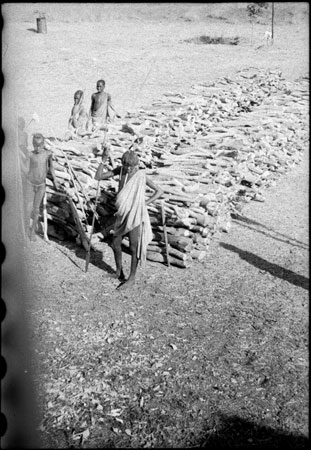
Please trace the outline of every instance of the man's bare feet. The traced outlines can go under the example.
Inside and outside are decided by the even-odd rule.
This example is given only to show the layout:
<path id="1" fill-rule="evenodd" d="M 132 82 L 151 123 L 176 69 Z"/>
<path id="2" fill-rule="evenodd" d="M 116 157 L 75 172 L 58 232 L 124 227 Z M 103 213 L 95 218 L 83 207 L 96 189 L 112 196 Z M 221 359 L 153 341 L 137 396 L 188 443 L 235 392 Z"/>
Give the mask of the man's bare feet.
<path id="1" fill-rule="evenodd" d="M 135 282 L 135 279 L 128 279 L 127 281 L 121 282 L 117 288 L 115 289 L 121 290 L 125 290 L 134 286 Z"/>
<path id="2" fill-rule="evenodd" d="M 123 270 L 121 270 L 120 274 L 117 270 L 116 274 L 116 278 L 122 283 L 124 283 L 126 280 L 125 276 L 123 272 Z"/>

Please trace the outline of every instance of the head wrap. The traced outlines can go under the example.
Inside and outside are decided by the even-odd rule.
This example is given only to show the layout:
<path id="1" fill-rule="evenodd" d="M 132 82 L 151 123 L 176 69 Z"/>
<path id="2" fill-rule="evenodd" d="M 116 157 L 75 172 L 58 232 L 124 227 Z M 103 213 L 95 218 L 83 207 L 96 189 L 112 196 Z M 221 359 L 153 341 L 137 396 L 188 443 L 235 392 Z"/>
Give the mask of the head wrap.
<path id="1" fill-rule="evenodd" d="M 139 165 L 139 158 L 135 152 L 130 150 L 129 150 L 125 152 L 122 157 L 122 163 L 123 165 L 126 164 L 133 167 Z"/>

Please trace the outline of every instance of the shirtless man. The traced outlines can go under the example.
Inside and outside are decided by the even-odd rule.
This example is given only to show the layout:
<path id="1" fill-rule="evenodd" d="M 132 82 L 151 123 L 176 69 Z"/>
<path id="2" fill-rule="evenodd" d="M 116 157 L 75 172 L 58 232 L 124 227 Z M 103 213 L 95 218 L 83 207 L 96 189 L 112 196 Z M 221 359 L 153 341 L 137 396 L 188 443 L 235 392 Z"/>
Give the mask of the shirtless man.
<path id="1" fill-rule="evenodd" d="M 84 95 L 82 90 L 77 90 L 74 95 L 74 103 L 68 123 L 68 127 L 69 133 L 71 137 L 75 135 L 82 135 L 86 130 L 86 126 L 88 119 L 88 114 L 83 102 Z"/>
<path id="2" fill-rule="evenodd" d="M 28 177 L 28 182 L 33 186 L 34 197 L 31 216 L 32 222 L 30 229 L 30 238 L 32 241 L 36 240 L 35 234 L 38 221 L 40 207 L 46 190 L 46 178 L 49 172 L 51 174 L 55 188 L 59 191 L 59 186 L 56 177 L 52 160 L 52 152 L 45 149 L 44 146 L 44 136 L 40 133 L 33 134 L 33 143 L 34 151 L 30 155 Z"/>
<path id="3" fill-rule="evenodd" d="M 117 114 L 113 106 L 111 101 L 111 97 L 109 93 L 104 92 L 105 86 L 105 81 L 100 79 L 97 83 L 97 93 L 92 94 L 91 101 L 91 105 L 89 114 L 88 129 L 90 131 L 103 130 L 107 130 L 107 118 L 111 121 L 116 117 L 120 118 L 120 115 Z"/>
<path id="4" fill-rule="evenodd" d="M 121 283 L 118 287 L 124 289 L 134 284 L 137 267 L 139 259 L 143 264 L 146 260 L 147 245 L 153 238 L 147 206 L 149 204 L 159 198 L 164 193 L 154 182 L 147 177 L 144 170 L 139 170 L 139 159 L 135 151 L 129 150 L 122 155 L 122 166 L 117 167 L 111 171 L 103 172 L 104 162 L 108 156 L 106 151 L 103 155 L 103 160 L 100 164 L 95 175 L 95 179 L 100 180 L 105 180 L 115 176 L 119 175 L 119 189 L 116 200 L 117 211 L 112 244 L 116 266 L 116 276 Z M 121 245 L 123 237 L 127 235 L 129 237 L 131 260 L 131 266 L 129 278 L 126 281 L 122 267 L 122 249 Z M 145 201 L 146 185 L 155 192 Z"/>

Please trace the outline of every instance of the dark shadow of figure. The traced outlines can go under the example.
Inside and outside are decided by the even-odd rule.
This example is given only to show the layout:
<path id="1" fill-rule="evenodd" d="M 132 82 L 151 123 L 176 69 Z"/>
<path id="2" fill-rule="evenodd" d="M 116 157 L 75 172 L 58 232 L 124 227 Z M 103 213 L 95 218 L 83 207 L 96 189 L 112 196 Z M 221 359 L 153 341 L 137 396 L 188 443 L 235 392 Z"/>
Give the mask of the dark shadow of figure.
<path id="1" fill-rule="evenodd" d="M 260 257 L 252 253 L 238 248 L 232 245 L 221 242 L 220 246 L 228 250 L 238 253 L 240 257 L 261 270 L 268 272 L 272 275 L 279 278 L 283 279 L 294 285 L 301 287 L 304 289 L 309 290 L 309 279 L 292 271 L 279 266 L 275 264 L 271 263 Z"/>
<path id="2" fill-rule="evenodd" d="M 245 216 L 239 215 L 232 212 L 231 216 L 233 220 L 238 221 L 240 225 L 245 226 L 262 234 L 271 237 L 276 240 L 287 243 L 294 246 L 302 248 L 308 250 L 309 246 L 306 244 L 291 237 L 276 231 L 271 228 L 264 225 Z M 262 228 L 272 233 L 268 233 L 257 228 L 258 227 Z M 281 237 L 272 236 L 274 234 Z"/>
<path id="3" fill-rule="evenodd" d="M 26 125 L 25 121 L 23 117 L 19 116 L 18 119 L 18 145 L 19 149 L 18 158 L 19 163 L 21 184 L 19 193 L 20 197 L 19 202 L 19 206 L 22 211 L 24 239 L 28 233 L 28 229 L 30 224 L 30 219 L 33 199 L 34 197 L 33 190 L 32 190 L 27 178 L 29 160 L 28 141 L 28 134 L 26 131 Z"/>
<path id="4" fill-rule="evenodd" d="M 301 450 L 309 448 L 309 439 L 303 435 L 290 433 L 264 426 L 245 420 L 236 416 L 228 416 L 220 414 L 215 421 L 215 424 L 205 436 L 197 448 L 205 448 L 211 450 L 241 449 L 246 450 L 290 450 Z"/>
<path id="5" fill-rule="evenodd" d="M 94 229 L 94 232 L 100 232 L 103 237 L 101 241 L 111 247 L 112 239 L 110 232 L 113 227 L 114 217 L 108 216 L 104 219 L 100 217 L 100 221 Z M 111 275 L 115 274 L 115 270 L 103 260 L 103 252 L 98 249 L 93 245 L 90 251 L 90 259 L 89 263 L 95 266 Z M 65 240 L 59 242 L 61 245 L 74 252 L 74 253 L 79 259 L 86 260 L 87 252 L 83 246 L 79 245 L 73 240 Z M 65 254 L 77 265 L 71 257 L 66 253 Z M 105 226 L 103 226 L 103 220 L 105 220 Z"/>
<path id="6" fill-rule="evenodd" d="M 87 253 L 85 249 L 80 245 L 78 245 L 75 241 L 67 239 L 61 240 L 58 238 L 49 235 L 50 242 L 54 242 L 58 245 L 58 249 L 72 262 L 75 266 L 84 271 L 84 267 L 78 264 L 71 255 L 72 253 L 80 259 L 85 261 Z M 103 257 L 103 252 L 98 250 L 95 251 L 91 249 L 90 265 L 91 264 L 108 273 L 109 274 L 115 274 L 115 270 L 111 266 L 104 262 Z M 38 236 L 44 241 L 42 234 L 39 230 Z"/>

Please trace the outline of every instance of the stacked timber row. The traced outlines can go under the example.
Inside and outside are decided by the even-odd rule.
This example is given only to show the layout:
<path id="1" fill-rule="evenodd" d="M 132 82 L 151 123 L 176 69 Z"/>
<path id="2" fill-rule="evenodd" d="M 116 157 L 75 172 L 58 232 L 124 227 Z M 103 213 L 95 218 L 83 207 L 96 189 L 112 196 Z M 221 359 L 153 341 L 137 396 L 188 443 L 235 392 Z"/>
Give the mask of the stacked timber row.
<path id="1" fill-rule="evenodd" d="M 211 84 L 195 85 L 188 94 L 165 94 L 165 98 L 150 107 L 127 113 L 127 123 L 117 122 L 110 126 L 107 137 L 112 147 L 112 154 L 116 164 L 120 163 L 121 156 L 129 147 L 137 135 L 144 137 L 139 153 L 141 164 L 151 179 L 163 189 L 165 220 L 169 246 L 169 256 L 171 264 L 181 267 L 188 267 L 194 259 L 202 260 L 206 256 L 209 243 L 216 232 L 229 231 L 232 211 L 241 210 L 244 203 L 254 199 L 263 201 L 263 191 L 291 167 L 300 162 L 309 140 L 308 118 L 309 100 L 309 80 L 305 77 L 292 83 L 286 82 L 278 71 L 265 72 L 253 69 L 237 72 L 235 79 L 222 78 Z M 98 147 L 102 137 L 65 142 L 54 138 L 47 139 L 47 146 L 53 151 L 58 180 L 71 198 L 62 197 L 56 194 L 50 181 L 48 188 L 49 234 L 60 239 L 74 238 L 87 248 L 97 184 L 94 176 L 100 160 Z M 118 185 L 115 180 L 100 181 L 102 189 L 97 211 L 96 232 L 108 233 L 113 218 L 115 197 Z M 159 200 L 148 208 L 155 237 L 148 249 L 148 260 L 166 262 L 161 204 Z"/>

